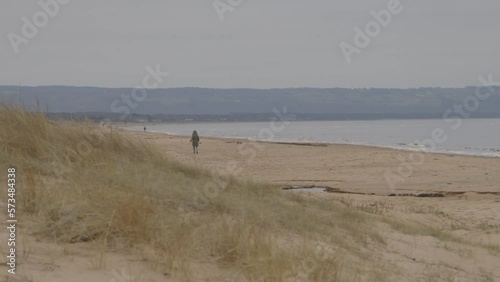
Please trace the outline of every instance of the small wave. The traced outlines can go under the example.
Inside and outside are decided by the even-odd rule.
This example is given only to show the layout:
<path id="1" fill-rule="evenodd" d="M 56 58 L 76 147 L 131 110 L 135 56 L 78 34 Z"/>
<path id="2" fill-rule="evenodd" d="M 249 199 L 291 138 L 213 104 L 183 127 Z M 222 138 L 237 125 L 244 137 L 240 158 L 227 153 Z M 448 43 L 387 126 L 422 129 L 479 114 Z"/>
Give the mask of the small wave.
<path id="1" fill-rule="evenodd" d="M 500 149 L 492 149 L 480 151 L 475 150 L 473 151 L 462 150 L 444 149 L 432 149 L 421 145 L 415 144 L 411 144 L 407 145 L 385 146 L 384 145 L 378 146 L 373 147 L 379 147 L 392 149 L 404 151 L 421 152 L 439 154 L 444 154 L 459 155 L 470 156 L 493 157 L 500 157 Z"/>

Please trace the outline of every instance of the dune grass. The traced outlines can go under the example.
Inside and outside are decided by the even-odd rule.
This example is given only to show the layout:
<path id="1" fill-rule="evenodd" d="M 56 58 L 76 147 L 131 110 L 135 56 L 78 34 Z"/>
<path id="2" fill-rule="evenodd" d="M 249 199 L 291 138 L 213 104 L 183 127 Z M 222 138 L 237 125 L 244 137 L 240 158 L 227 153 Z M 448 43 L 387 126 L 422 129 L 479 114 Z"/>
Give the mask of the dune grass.
<path id="1" fill-rule="evenodd" d="M 133 138 L 112 127 L 86 122 L 52 122 L 39 112 L 27 112 L 20 108 L 3 106 L 0 110 L 0 167 L 2 171 L 15 166 L 17 178 L 17 214 L 25 225 L 23 232 L 43 240 L 64 244 L 63 252 L 68 252 L 68 244 L 87 241 L 96 253 L 89 260 L 90 269 L 106 269 L 106 253 L 126 249 L 151 264 L 151 268 L 179 281 L 397 281 L 408 278 L 393 263 L 383 260 L 380 255 L 389 244 L 387 234 L 393 232 L 418 237 L 431 236 L 446 244 L 481 248 L 497 256 L 499 252 L 497 244 L 469 242 L 447 230 L 393 216 L 394 206 L 384 201 L 357 203 L 343 196 L 329 201 L 282 191 L 267 184 L 244 181 L 228 176 L 222 176 L 203 169 L 187 166 L 172 160 L 152 144 Z M 441 216 L 435 209 L 418 208 L 410 213 L 425 213 L 435 217 Z M 30 246 L 21 254 L 25 260 L 30 259 Z M 7 193 L 0 193 L 0 201 L 5 202 Z M 1 173 L 0 182 L 5 183 L 6 173 Z M 494 225 L 481 227 L 496 230 Z M 447 261 L 439 264 L 448 269 Z"/>
<path id="2" fill-rule="evenodd" d="M 57 123 L 50 121 L 41 113 L 30 113 L 18 108 L 4 106 L 0 111 L 0 160 L 4 169 L 14 166 L 18 176 L 18 200 L 21 216 L 32 217 L 37 224 L 29 228 L 37 235 L 58 242 L 98 242 L 102 248 L 111 249 L 115 248 L 149 246 L 155 250 L 157 261 L 165 271 L 182 274 L 184 280 L 196 279 L 195 263 L 210 263 L 228 275 L 237 275 L 239 281 L 339 281 L 344 267 L 338 261 L 345 251 L 369 256 L 361 247 L 369 241 L 384 244 L 383 240 L 374 229 L 368 214 L 334 203 L 327 203 L 280 191 L 267 185 L 242 181 L 217 175 L 205 170 L 185 166 L 169 159 L 161 151 L 147 143 L 134 140 L 109 127 L 86 123 Z M 0 199 L 5 200 L 5 194 Z"/>

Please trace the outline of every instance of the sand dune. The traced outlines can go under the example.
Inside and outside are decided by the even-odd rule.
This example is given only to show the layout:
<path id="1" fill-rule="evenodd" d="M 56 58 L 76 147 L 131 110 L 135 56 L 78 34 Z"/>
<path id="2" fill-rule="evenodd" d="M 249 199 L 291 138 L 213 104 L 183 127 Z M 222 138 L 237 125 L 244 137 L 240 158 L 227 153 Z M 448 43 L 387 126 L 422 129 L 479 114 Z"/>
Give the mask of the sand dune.
<path id="1" fill-rule="evenodd" d="M 375 221 L 376 233 L 382 242 L 374 242 L 368 234 L 362 245 L 355 246 L 371 253 L 362 259 L 353 257 L 342 257 L 341 261 L 358 262 L 354 265 L 344 265 L 340 281 L 407 281 L 500 281 L 500 194 L 500 175 L 498 171 L 500 159 L 449 155 L 425 154 L 422 162 L 413 166 L 409 175 L 401 158 L 409 160 L 410 152 L 368 147 L 340 145 L 256 143 L 244 140 L 208 138 L 201 137 L 200 154 L 193 156 L 188 138 L 155 133 L 127 132 L 126 134 L 151 142 L 161 148 L 166 155 L 183 163 L 224 174 L 231 174 L 240 179 L 246 179 L 273 184 L 277 188 L 287 185 L 312 186 L 319 187 L 326 186 L 350 193 L 318 193 L 286 191 L 282 193 L 298 193 L 306 199 L 317 198 L 369 214 Z M 147 248 L 125 250 L 121 248 L 98 252 L 99 248 L 95 243 L 59 244 L 33 234 L 28 227 L 34 224 L 27 219 L 20 235 L 18 276 L 6 275 L 9 281 L 36 281 L 186 281 L 155 266 L 155 258 L 147 254 Z M 211 264 L 205 265 L 191 261 L 190 266 L 193 281 L 238 281 L 224 276 L 224 271 Z M 442 193 L 444 197 L 429 198 L 394 196 L 389 194 L 437 193 Z M 393 188 L 387 181 L 387 172 L 400 176 Z M 0 230 L 0 242 L 3 246 L 8 234 L 6 230 Z M 352 269 L 358 269 L 359 273 L 370 273 L 369 279 L 359 275 Z M 2 212 L 0 220 L 5 221 L 5 216 Z M 6 205 L 0 203 L 0 208 L 4 209 Z M 335 236 L 341 236 L 332 230 Z"/>

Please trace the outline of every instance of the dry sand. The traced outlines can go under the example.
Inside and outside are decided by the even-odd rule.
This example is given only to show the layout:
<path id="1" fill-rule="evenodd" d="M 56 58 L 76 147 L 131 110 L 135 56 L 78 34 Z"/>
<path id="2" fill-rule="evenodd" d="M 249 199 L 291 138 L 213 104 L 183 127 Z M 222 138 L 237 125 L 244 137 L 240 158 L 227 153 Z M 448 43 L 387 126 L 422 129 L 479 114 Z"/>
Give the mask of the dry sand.
<path id="1" fill-rule="evenodd" d="M 422 159 L 416 159 L 416 153 L 382 148 L 348 145 L 289 144 L 256 142 L 236 139 L 202 138 L 199 155 L 193 155 L 188 137 L 174 136 L 157 133 L 129 132 L 134 136 L 148 140 L 161 147 L 166 154 L 184 163 L 227 174 L 233 174 L 239 178 L 271 183 L 278 187 L 288 185 L 331 187 L 350 193 L 320 193 L 300 192 L 306 197 L 317 197 L 342 203 L 372 213 L 379 213 L 448 232 L 463 242 L 444 242 L 432 236 L 404 234 L 385 225 L 380 226 L 379 231 L 388 242 L 384 247 L 373 252 L 380 252 L 381 260 L 394 264 L 408 281 L 500 281 L 500 158 L 421 153 Z M 420 193 L 441 193 L 446 197 L 418 197 L 404 196 L 390 197 L 389 194 L 416 194 Z M 387 172 L 400 177 L 392 189 L 386 177 Z M 411 167 L 408 171 L 408 161 L 412 158 Z"/>
<path id="2" fill-rule="evenodd" d="M 491 192 L 500 193 L 500 158 L 493 158 L 437 154 L 420 154 L 397 150 L 362 146 L 321 144 L 285 144 L 258 142 L 234 139 L 202 138 L 198 155 L 193 155 L 188 137 L 173 136 L 159 133 L 129 132 L 130 134 L 153 142 L 164 150 L 166 154 L 184 163 L 198 166 L 222 173 L 230 173 L 240 178 L 272 183 L 278 186 L 286 185 L 327 186 L 347 191 L 381 195 L 426 192 Z M 386 175 L 391 175 L 390 179 L 395 185 L 390 187 Z"/>

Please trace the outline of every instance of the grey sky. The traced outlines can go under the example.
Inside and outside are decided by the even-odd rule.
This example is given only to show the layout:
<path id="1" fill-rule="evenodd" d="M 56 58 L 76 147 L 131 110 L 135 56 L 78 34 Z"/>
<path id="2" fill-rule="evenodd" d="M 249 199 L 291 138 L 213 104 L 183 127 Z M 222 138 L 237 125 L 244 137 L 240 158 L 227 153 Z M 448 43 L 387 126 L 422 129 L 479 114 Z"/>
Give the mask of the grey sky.
<path id="1" fill-rule="evenodd" d="M 500 0 L 400 0 L 404 11 L 393 16 L 389 25 L 381 31 L 361 53 L 352 56 L 352 62 L 348 64 L 339 46 L 342 41 L 353 45 L 356 25 L 364 30 L 364 25 L 373 19 L 369 11 L 387 9 L 388 0 L 310 0 L 245 0 L 231 12 L 226 12 L 222 22 L 213 6 L 213 0 L 198 1 L 176 0 L 165 1 L 155 0 L 140 1 L 126 0 L 74 0 L 60 7 L 60 11 L 26 44 L 20 44 L 18 55 L 14 51 L 7 35 L 11 32 L 21 35 L 22 17 L 32 20 L 34 14 L 41 9 L 37 1 L 2 0 L 0 4 L 0 85 L 72 85 L 118 87 L 138 86 L 146 73 L 145 67 L 160 64 L 162 70 L 172 74 L 160 87 L 180 87 L 187 86 L 229 88 L 242 87 L 258 88 L 309 87 L 411 87 L 429 86 L 458 87 L 477 84 L 477 76 L 492 73 L 494 77 L 500 77 Z"/>

